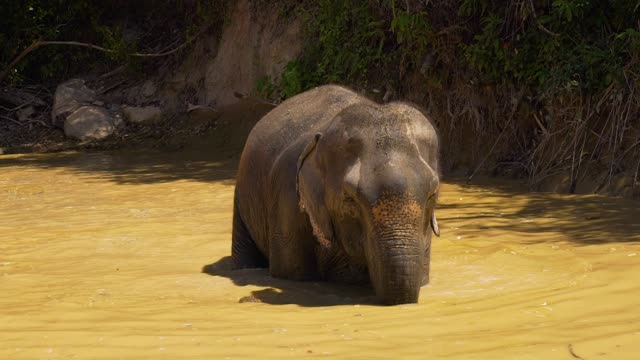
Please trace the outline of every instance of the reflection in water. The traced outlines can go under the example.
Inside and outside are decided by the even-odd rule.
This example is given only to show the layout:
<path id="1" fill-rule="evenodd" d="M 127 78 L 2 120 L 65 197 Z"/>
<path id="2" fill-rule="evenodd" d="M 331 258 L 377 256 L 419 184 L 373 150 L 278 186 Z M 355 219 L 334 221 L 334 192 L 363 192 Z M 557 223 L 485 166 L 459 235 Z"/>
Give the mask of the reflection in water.
<path id="1" fill-rule="evenodd" d="M 370 289 L 331 284 L 294 282 L 270 278 L 266 270 L 229 271 L 230 236 L 234 165 L 233 160 L 208 158 L 198 153 L 148 154 L 98 153 L 6 156 L 0 160 L 0 358 L 205 358 L 269 358 L 323 356 L 344 359 L 398 358 L 465 359 L 637 359 L 640 352 L 640 280 L 640 210 L 637 202 L 596 197 L 519 193 L 513 185 L 491 183 L 469 186 L 451 181 L 442 187 L 440 210 L 442 237 L 434 239 L 431 284 L 423 288 L 418 305 L 383 307 L 373 305 Z"/>

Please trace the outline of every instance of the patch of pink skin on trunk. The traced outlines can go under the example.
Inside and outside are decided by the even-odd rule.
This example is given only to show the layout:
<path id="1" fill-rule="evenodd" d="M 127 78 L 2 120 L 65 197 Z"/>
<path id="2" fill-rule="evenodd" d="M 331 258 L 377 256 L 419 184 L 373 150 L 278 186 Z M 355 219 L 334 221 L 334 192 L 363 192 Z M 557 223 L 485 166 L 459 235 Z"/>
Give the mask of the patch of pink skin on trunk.
<path id="1" fill-rule="evenodd" d="M 409 224 L 412 226 L 417 226 L 421 215 L 421 206 L 415 200 L 405 196 L 389 195 L 384 195 L 375 203 L 375 204 L 372 210 L 375 223 L 381 226 L 385 226 L 385 224 Z"/>

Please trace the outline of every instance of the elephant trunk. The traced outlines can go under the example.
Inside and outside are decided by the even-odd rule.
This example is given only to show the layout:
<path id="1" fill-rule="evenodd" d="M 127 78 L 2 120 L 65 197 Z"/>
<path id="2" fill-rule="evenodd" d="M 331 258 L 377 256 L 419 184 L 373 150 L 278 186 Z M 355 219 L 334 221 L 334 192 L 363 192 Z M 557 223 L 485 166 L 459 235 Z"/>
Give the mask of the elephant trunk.
<path id="1" fill-rule="evenodd" d="M 416 233 L 392 229 L 381 229 L 372 236 L 370 250 L 367 255 L 370 278 L 378 298 L 384 303 L 388 305 L 411 303 L 417 303 L 421 286 L 423 282 L 424 256 L 424 249 L 421 249 L 421 243 Z"/>

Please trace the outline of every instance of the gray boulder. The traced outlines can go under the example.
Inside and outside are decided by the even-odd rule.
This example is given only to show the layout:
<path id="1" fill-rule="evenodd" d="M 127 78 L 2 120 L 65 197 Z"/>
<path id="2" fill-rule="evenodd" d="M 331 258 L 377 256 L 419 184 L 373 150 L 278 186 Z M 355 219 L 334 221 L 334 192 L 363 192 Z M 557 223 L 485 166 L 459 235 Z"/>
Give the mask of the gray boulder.
<path id="1" fill-rule="evenodd" d="M 86 86 L 84 80 L 80 79 L 71 79 L 59 85 L 54 95 L 54 100 L 52 114 L 52 122 L 53 126 L 64 127 L 66 122 L 65 119 L 81 107 L 85 105 L 88 105 L 96 101 L 96 95 L 94 91 Z"/>
<path id="2" fill-rule="evenodd" d="M 220 117 L 221 113 L 217 110 L 213 108 L 208 106 L 188 104 L 187 111 L 188 116 L 191 122 L 197 123 L 201 123 L 210 122 L 215 120 Z"/>
<path id="3" fill-rule="evenodd" d="M 157 89 L 157 88 L 154 82 L 150 80 L 148 80 L 143 84 L 142 89 L 142 94 L 146 97 L 151 97 L 156 93 Z"/>
<path id="4" fill-rule="evenodd" d="M 82 140 L 95 140 L 104 138 L 112 134 L 115 129 L 116 118 L 104 108 L 91 105 L 86 106 L 82 106 L 66 117 L 64 124 L 64 131 L 66 136 Z"/>
<path id="5" fill-rule="evenodd" d="M 158 121 L 162 118 L 162 111 L 159 107 L 155 106 L 146 106 L 142 107 L 130 106 L 122 107 L 122 111 L 126 120 L 132 123 L 150 123 Z"/>
<path id="6" fill-rule="evenodd" d="M 16 112 L 16 115 L 19 121 L 24 123 L 25 122 L 29 120 L 36 112 L 33 106 L 28 106 L 26 107 L 21 109 Z"/>

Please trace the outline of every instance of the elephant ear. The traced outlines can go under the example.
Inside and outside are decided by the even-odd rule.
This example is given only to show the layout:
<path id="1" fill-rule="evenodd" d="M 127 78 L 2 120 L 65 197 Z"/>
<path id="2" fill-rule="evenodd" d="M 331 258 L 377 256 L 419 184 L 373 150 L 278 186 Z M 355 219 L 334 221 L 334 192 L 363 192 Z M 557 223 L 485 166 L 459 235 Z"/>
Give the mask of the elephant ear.
<path id="1" fill-rule="evenodd" d="M 333 226 L 328 212 L 325 205 L 325 187 L 322 174 L 316 163 L 310 159 L 310 156 L 316 148 L 318 142 L 322 135 L 319 132 L 305 148 L 300 155 L 297 162 L 296 181 L 296 191 L 299 204 L 300 210 L 306 213 L 312 226 L 313 233 L 321 245 L 326 248 L 330 247 L 333 237 Z"/>

